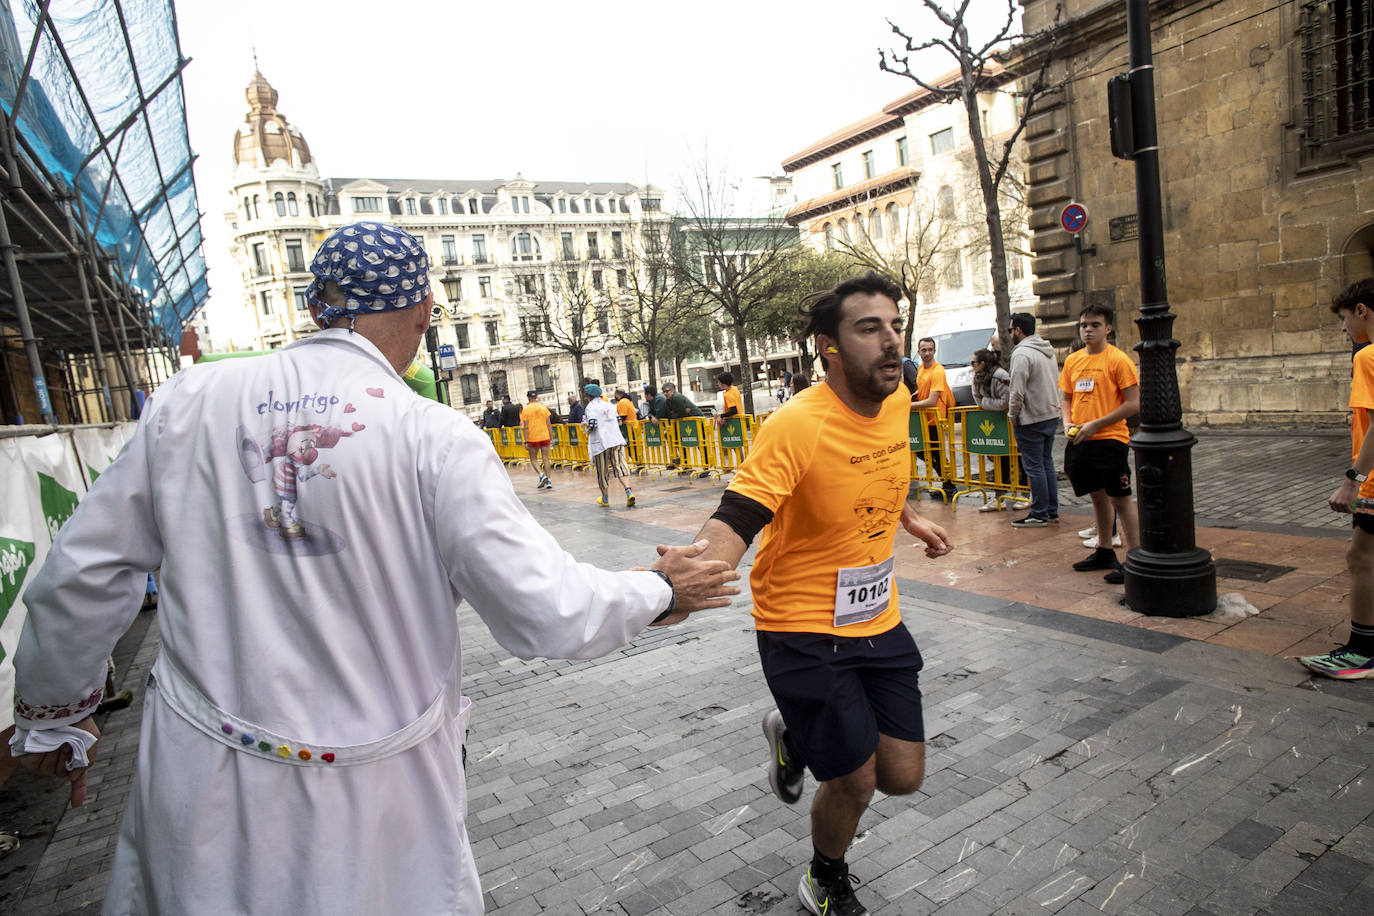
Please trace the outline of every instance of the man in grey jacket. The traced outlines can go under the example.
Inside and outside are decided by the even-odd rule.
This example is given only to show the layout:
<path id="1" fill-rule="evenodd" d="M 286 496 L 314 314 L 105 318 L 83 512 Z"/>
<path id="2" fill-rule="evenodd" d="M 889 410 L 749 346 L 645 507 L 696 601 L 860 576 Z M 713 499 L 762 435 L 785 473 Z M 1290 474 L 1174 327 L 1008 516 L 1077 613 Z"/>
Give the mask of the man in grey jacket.
<path id="1" fill-rule="evenodd" d="M 1053 445 L 1060 421 L 1057 361 L 1051 344 L 1035 333 L 1036 321 L 1030 313 L 1021 312 L 1010 315 L 1010 334 L 1014 347 L 1011 358 L 1011 374 L 1008 416 L 1020 452 L 1024 471 L 1029 480 L 1032 498 L 1029 514 L 1012 522 L 1013 527 L 1023 528 L 1040 527 L 1058 521 L 1059 513 L 1056 473 L 1053 461 Z"/>

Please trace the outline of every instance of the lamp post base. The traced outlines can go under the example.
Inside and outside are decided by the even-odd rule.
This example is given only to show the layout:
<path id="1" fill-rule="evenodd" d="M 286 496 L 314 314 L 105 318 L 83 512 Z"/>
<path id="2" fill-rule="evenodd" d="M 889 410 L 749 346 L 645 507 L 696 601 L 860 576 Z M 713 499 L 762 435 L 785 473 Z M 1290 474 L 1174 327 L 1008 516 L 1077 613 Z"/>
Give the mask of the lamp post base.
<path id="1" fill-rule="evenodd" d="M 1149 616 L 1192 617 L 1213 612 L 1217 603 L 1215 568 L 1210 554 L 1206 549 L 1196 548 L 1176 553 L 1159 553 L 1137 548 L 1130 551 L 1124 564 L 1126 605 L 1135 611 Z"/>

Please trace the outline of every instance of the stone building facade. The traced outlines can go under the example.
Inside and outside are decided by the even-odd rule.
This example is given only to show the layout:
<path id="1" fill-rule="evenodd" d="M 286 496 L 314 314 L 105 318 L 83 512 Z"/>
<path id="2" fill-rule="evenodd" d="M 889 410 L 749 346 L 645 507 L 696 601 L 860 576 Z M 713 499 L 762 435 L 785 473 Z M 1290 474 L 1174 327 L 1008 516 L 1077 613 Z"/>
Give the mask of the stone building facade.
<path id="1" fill-rule="evenodd" d="M 798 202 L 786 213 L 788 222 L 799 227 L 804 242 L 819 251 L 872 249 L 889 274 L 901 269 L 922 272 L 916 328 L 921 335 L 994 325 L 983 200 L 973 167 L 966 111 L 961 103 L 946 104 L 928 90 L 919 87 L 857 121 L 839 129 L 783 160 L 783 170 L 792 176 Z M 1012 311 L 1028 308 L 1031 298 L 1026 211 L 1020 192 L 1024 169 L 1016 162 L 1003 185 L 1003 210 Z M 1011 77 L 995 66 L 989 69 L 986 88 L 978 95 L 984 130 L 992 149 L 1013 130 L 1019 115 Z M 934 82 L 938 87 L 952 85 L 958 73 L 947 74 Z"/>
<path id="2" fill-rule="evenodd" d="M 277 109 L 278 94 L 257 71 L 246 90 L 250 110 L 234 137 L 234 170 L 225 217 L 231 231 L 231 247 L 241 271 L 245 306 L 256 318 L 256 349 L 273 349 L 314 332 L 304 295 L 312 278 L 307 267 L 316 248 L 334 228 L 371 217 L 403 227 L 422 241 L 433 262 L 434 320 L 440 343 L 454 346 L 458 365 L 450 371 L 449 402 L 476 419 L 488 398 L 500 403 L 503 393 L 523 405 L 527 390 L 536 390 L 547 407 L 563 409 L 577 377 L 569 354 L 541 343 L 544 314 L 535 322 L 536 300 L 545 314 L 559 305 L 548 300 L 573 286 L 585 286 L 585 302 L 597 304 L 586 336 L 585 376 L 635 391 L 647 374 L 641 360 L 618 342 L 616 300 L 626 292 L 626 271 L 633 268 L 633 249 L 647 231 L 668 232 L 659 189 L 620 183 L 535 182 L 518 175 L 506 180 L 347 178 L 322 177 L 305 138 Z"/>
<path id="3" fill-rule="evenodd" d="M 1370 58 L 1371 0 L 1323 0 L 1278 4 L 1247 0 L 1161 0 L 1150 4 L 1155 75 L 1169 304 L 1177 317 L 1178 371 L 1185 422 L 1191 425 L 1288 427 L 1344 424 L 1350 376 L 1350 346 L 1327 307 L 1332 295 L 1349 282 L 1374 274 L 1374 82 Z M 1116 0 L 1025 0 L 1024 31 L 1038 36 L 1020 45 L 1012 69 L 1023 69 L 1047 53 L 1058 91 L 1030 122 L 1027 131 L 1034 283 L 1044 333 L 1066 350 L 1074 339 L 1076 314 L 1087 301 L 1115 306 L 1118 344 L 1128 350 L 1139 338 L 1132 320 L 1139 308 L 1134 165 L 1110 155 L 1107 80 L 1127 69 L 1125 6 Z M 1081 243 L 1097 252 L 1080 254 L 1058 220 L 1070 200 L 1086 205 L 1090 218 Z"/>

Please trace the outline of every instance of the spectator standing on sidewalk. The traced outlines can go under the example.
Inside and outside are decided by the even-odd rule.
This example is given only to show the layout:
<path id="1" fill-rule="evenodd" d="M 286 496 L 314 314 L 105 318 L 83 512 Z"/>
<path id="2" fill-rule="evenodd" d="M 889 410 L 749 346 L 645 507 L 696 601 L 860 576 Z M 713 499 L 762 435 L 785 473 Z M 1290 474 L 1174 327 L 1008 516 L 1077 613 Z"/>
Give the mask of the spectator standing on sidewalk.
<path id="1" fill-rule="evenodd" d="M 1125 353 L 1107 341 L 1113 330 L 1113 310 L 1090 304 L 1079 313 L 1079 331 L 1085 347 L 1069 355 L 1060 374 L 1061 412 L 1068 443 L 1065 449 L 1065 467 L 1076 496 L 1091 496 L 1098 535 L 1098 546 L 1089 557 L 1072 565 L 1076 571 L 1108 570 L 1103 580 L 1113 584 L 1124 583 L 1124 575 L 1111 544 L 1112 519 L 1114 511 L 1127 551 L 1139 545 L 1138 516 L 1131 489 L 1127 419 L 1138 412 L 1140 396 L 1137 369 Z"/>
<path id="2" fill-rule="evenodd" d="M 521 414 L 521 408 L 512 402 L 508 394 L 503 396 L 503 402 L 500 408 L 501 422 L 502 427 L 518 427 L 522 424 L 520 420 Z"/>
<path id="3" fill-rule="evenodd" d="M 760 427 L 755 443 L 701 534 L 712 543 L 705 556 L 737 565 L 753 538 L 764 531 L 750 578 L 761 665 L 779 709 L 768 712 L 762 725 L 769 744 L 769 784 L 783 803 L 795 804 L 802 795 L 805 766 L 820 783 L 811 805 L 812 862 L 798 884 L 802 904 L 816 916 L 860 916 L 867 913 L 854 894 L 845 856 L 875 788 L 889 795 L 907 795 L 919 789 L 924 776 L 924 731 L 919 684 L 921 654 L 902 620 L 893 579 L 894 548 L 899 528 L 923 541 L 927 557 L 939 557 L 952 550 L 947 534 L 908 503 L 910 393 L 902 378 L 900 289 L 889 279 L 871 271 L 819 296 L 810 308 L 808 330 L 827 359 L 826 382 L 803 391 Z"/>
<path id="4" fill-rule="evenodd" d="M 1008 410 L 1010 375 L 998 364 L 999 356 L 990 349 L 981 349 L 974 352 L 969 364 L 973 371 L 972 384 L 972 396 L 976 406 L 983 410 L 1000 412 Z M 1000 479 L 1006 486 L 1010 480 L 1010 454 L 996 458 L 1000 473 Z M 980 513 L 1002 511 L 1004 507 L 1000 501 L 993 501 L 979 508 Z M 1025 504 L 1017 502 L 1018 506 Z"/>
<path id="5" fill-rule="evenodd" d="M 1365 279 L 1349 286 L 1332 299 L 1331 311 L 1341 319 L 1343 329 L 1358 349 L 1353 358 L 1353 374 L 1349 406 L 1352 410 L 1352 459 L 1344 480 L 1328 500 L 1329 507 L 1336 512 L 1352 512 L 1355 498 L 1374 499 L 1374 434 L 1370 413 L 1374 410 L 1374 347 L 1365 346 L 1374 335 L 1374 279 Z M 1356 509 L 1352 519 L 1352 538 L 1347 553 L 1347 565 L 1350 575 L 1350 638 L 1345 644 L 1327 654 L 1299 657 L 1299 662 L 1313 672 L 1333 679 L 1356 679 L 1374 676 L 1374 512 Z"/>
<path id="6" fill-rule="evenodd" d="M 501 425 L 501 411 L 492 400 L 488 400 L 482 418 L 482 427 L 488 429 L 499 428 Z"/>
<path id="7" fill-rule="evenodd" d="M 949 411 L 956 403 L 943 366 L 935 360 L 936 344 L 932 337 L 923 337 L 918 342 L 918 353 L 920 361 L 917 371 L 917 388 L 911 399 L 911 410 L 933 409 L 938 420 L 946 419 Z M 927 424 L 927 440 L 930 449 L 931 467 L 935 475 L 944 481 L 943 490 L 945 503 L 952 503 L 958 487 L 945 478 L 940 457 L 943 445 L 938 423 L 932 422 Z"/>
<path id="8" fill-rule="evenodd" d="M 1060 419 L 1060 397 L 1057 384 L 1058 368 L 1052 346 L 1036 332 L 1036 322 L 1032 313 L 1020 312 L 1010 315 L 1012 350 L 1008 416 L 1031 491 L 1031 505 L 1027 516 L 1013 521 L 1012 526 L 1020 528 L 1041 527 L 1059 518 L 1057 478 L 1053 458 L 1053 446 Z"/>
<path id="9" fill-rule="evenodd" d="M 582 423 L 584 418 L 584 409 L 580 401 L 575 394 L 570 393 L 568 396 L 568 411 L 566 421 L 569 425 Z"/>

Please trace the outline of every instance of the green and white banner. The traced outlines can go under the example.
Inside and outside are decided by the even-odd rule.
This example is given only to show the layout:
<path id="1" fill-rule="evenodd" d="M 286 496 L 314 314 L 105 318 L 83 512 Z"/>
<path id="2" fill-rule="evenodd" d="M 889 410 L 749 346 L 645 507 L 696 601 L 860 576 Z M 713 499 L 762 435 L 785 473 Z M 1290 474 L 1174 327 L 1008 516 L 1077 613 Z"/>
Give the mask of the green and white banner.
<path id="1" fill-rule="evenodd" d="M 1009 455 L 1011 450 L 1010 431 L 1007 414 L 1002 411 L 980 411 L 969 411 L 963 418 L 964 428 L 967 439 L 967 453 L 995 456 Z"/>
<path id="2" fill-rule="evenodd" d="M 12 724 L 14 677 L 12 657 L 26 616 L 21 596 L 30 578 L 42 564 L 58 529 L 69 519 L 90 485 L 116 456 L 137 425 L 130 423 L 112 428 L 84 428 L 40 435 L 0 439 L 0 524 L 0 729 Z"/>

